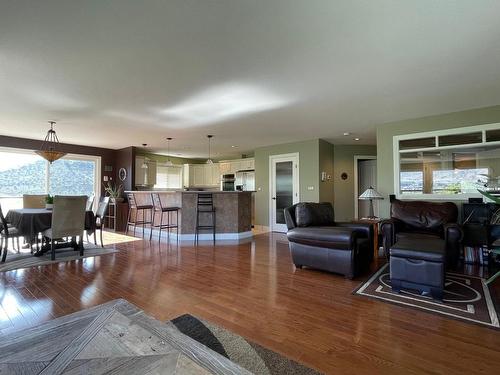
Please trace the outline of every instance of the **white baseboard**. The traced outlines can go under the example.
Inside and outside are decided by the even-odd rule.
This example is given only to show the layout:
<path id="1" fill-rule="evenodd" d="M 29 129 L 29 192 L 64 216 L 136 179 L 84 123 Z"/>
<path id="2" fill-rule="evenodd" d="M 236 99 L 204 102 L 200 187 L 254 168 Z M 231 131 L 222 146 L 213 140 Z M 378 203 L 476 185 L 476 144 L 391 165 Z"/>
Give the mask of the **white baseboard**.
<path id="1" fill-rule="evenodd" d="M 253 231 L 245 231 L 247 232 L 229 233 L 216 233 L 215 237 L 217 241 L 218 240 L 237 240 L 249 238 L 253 236 Z M 168 238 L 176 240 L 178 236 L 180 241 L 193 241 L 195 238 L 195 234 L 182 234 L 178 235 L 176 232 L 172 231 L 170 233 L 166 230 L 161 230 L 161 238 Z M 209 240 L 213 239 L 213 233 L 200 233 L 198 237 L 200 241 Z M 145 228 L 144 235 L 145 238 L 149 238 L 151 228 Z M 158 229 L 153 229 L 152 238 L 158 238 Z M 142 234 L 142 227 L 137 227 L 136 234 Z M 129 233 L 133 233 L 133 228 L 127 232 Z"/>

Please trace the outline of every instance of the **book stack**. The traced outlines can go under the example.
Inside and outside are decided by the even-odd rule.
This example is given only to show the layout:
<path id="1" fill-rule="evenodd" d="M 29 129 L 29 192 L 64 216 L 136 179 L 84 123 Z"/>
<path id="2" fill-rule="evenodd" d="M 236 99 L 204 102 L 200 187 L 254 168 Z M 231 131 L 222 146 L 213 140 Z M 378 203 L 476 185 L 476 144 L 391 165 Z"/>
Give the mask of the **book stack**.
<path id="1" fill-rule="evenodd" d="M 468 264 L 473 264 L 488 265 L 488 262 L 490 250 L 487 246 L 464 246 L 464 262 Z"/>

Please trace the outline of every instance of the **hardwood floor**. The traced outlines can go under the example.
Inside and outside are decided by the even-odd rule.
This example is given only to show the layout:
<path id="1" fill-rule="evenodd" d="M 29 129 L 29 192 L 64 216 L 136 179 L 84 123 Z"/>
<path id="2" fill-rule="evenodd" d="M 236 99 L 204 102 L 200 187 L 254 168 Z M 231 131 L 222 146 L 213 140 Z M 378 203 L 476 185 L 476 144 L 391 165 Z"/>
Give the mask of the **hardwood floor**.
<path id="1" fill-rule="evenodd" d="M 349 281 L 340 276 L 306 269 L 296 270 L 292 264 L 285 236 L 280 234 L 259 234 L 251 242 L 236 244 L 218 243 L 214 246 L 209 242 L 196 248 L 190 243 L 181 246 L 140 240 L 114 244 L 121 251 L 110 255 L 28 269 L 0 273 L 0 333 L 4 334 L 117 298 L 124 298 L 156 318 L 164 321 L 186 313 L 209 320 L 260 344 L 323 372 L 339 374 L 496 373 L 500 356 L 500 331 L 458 321 L 353 295 L 352 291 L 362 280 Z M 492 294 L 498 299 L 500 286 L 497 281 Z"/>

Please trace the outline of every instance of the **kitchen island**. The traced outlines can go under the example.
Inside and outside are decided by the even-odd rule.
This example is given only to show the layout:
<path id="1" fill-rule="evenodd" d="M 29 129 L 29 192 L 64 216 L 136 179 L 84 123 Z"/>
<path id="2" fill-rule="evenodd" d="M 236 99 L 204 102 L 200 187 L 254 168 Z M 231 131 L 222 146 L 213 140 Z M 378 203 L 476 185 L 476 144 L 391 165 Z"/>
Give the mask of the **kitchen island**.
<path id="1" fill-rule="evenodd" d="M 179 240 L 194 240 L 195 230 L 197 198 L 197 193 L 212 193 L 216 215 L 216 239 L 221 240 L 235 240 L 252 237 L 251 221 L 252 217 L 252 192 L 246 191 L 213 191 L 209 192 L 205 191 L 201 192 L 195 191 L 127 191 L 134 194 L 138 205 L 147 204 L 152 204 L 151 193 L 159 193 L 163 207 L 180 207 L 179 216 L 179 226 L 178 235 L 174 229 L 170 233 L 170 237 L 175 238 L 179 235 Z M 212 240 L 212 232 L 200 230 L 199 240 Z M 200 214 L 200 225 L 207 225 L 210 215 L 206 214 Z M 157 213 L 155 219 L 155 223 L 159 223 L 159 213 Z M 167 230 L 162 230 L 162 236 L 167 236 Z M 157 229 L 153 229 L 153 235 L 158 234 Z M 164 221 L 165 223 L 167 213 L 164 213 Z M 175 219 L 175 213 L 172 217 Z"/>

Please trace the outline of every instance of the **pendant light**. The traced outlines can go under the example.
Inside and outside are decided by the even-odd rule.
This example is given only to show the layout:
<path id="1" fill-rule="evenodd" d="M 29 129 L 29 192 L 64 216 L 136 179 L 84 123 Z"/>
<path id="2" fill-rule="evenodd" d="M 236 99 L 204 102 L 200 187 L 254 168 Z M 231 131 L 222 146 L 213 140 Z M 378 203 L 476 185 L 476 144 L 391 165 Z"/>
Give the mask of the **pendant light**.
<path id="1" fill-rule="evenodd" d="M 206 162 L 206 164 L 213 164 L 213 160 L 211 158 L 211 140 L 213 136 L 214 135 L 207 135 L 208 141 L 208 158 Z"/>
<path id="2" fill-rule="evenodd" d="M 145 155 L 143 163 L 141 166 L 141 169 L 146 169 L 146 171 L 149 167 L 147 163 L 149 160 Z M 144 143 L 142 145 L 144 148 L 148 146 L 146 145 L 148 144 Z"/>
<path id="3" fill-rule="evenodd" d="M 54 129 L 53 128 L 56 122 L 54 121 L 49 121 L 50 127 L 44 140 L 41 146 L 40 150 L 34 152 L 39 155 L 51 163 L 57 160 L 66 155 L 64 152 L 58 151 L 60 144 L 58 138 Z"/>
<path id="4" fill-rule="evenodd" d="M 168 159 L 166 163 L 164 164 L 168 167 L 170 167 L 174 165 L 172 161 L 170 159 L 170 142 L 172 139 L 173 138 L 169 137 L 167 139 L 167 151 Z"/>

